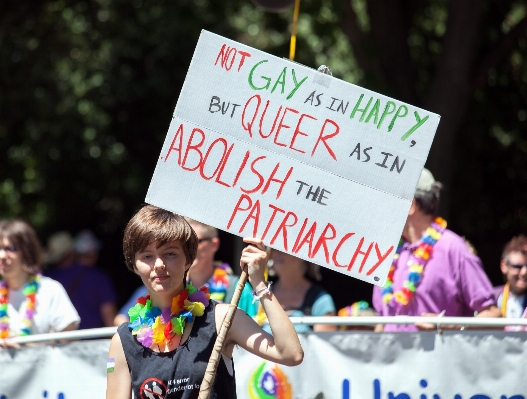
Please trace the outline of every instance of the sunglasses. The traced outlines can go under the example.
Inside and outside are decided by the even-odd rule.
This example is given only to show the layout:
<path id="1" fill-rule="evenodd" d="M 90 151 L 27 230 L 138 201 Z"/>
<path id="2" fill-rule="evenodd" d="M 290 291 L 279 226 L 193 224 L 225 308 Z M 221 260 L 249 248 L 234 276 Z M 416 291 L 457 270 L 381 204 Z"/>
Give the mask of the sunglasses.
<path id="1" fill-rule="evenodd" d="M 523 264 L 514 264 L 507 262 L 507 264 L 508 266 L 513 268 L 517 270 L 521 270 L 523 267 L 527 267 L 527 263 Z"/>
<path id="2" fill-rule="evenodd" d="M 3 250 L 7 253 L 14 253 L 19 251 L 19 248 L 18 248 L 14 246 L 0 246 L 0 251 Z"/>

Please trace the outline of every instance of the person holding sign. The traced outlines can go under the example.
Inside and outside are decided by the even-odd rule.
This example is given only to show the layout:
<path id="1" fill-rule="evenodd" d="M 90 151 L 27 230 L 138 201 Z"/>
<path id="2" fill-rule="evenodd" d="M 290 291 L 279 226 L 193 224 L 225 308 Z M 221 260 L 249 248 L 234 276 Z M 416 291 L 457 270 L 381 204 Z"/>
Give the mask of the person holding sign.
<path id="1" fill-rule="evenodd" d="M 196 256 L 198 241 L 196 234 L 182 216 L 148 204 L 137 212 L 129 222 L 124 231 L 123 248 L 127 267 L 140 276 L 148 291 L 148 295 L 138 299 L 137 304 L 129 310 L 130 323 L 121 325 L 111 341 L 108 360 L 107 399 L 129 399 L 133 390 L 135 397 L 197 398 L 202 380 L 221 325 L 230 305 L 217 303 L 211 298 L 207 288 L 196 289 L 191 283 L 186 284 L 186 275 Z M 263 242 L 256 238 L 244 238 L 247 245 L 241 253 L 240 266 L 247 271 L 249 280 L 254 289 L 254 296 L 262 305 L 268 317 L 274 336 L 265 332 L 246 314 L 240 310 L 236 312 L 226 336 L 211 393 L 211 398 L 236 398 L 236 391 L 232 356 L 233 348 L 237 345 L 267 360 L 291 366 L 300 364 L 303 359 L 303 351 L 293 326 L 264 279 L 264 273 L 267 257 Z"/>
<path id="2" fill-rule="evenodd" d="M 378 314 L 385 316 L 407 315 L 412 316 L 460 316 L 501 317 L 500 312 L 496 305 L 491 284 L 482 267 L 480 259 L 470 251 L 464 239 L 447 229 L 445 220 L 435 216 L 439 202 L 441 184 L 435 181 L 429 170 L 423 168 L 409 212 L 405 226 L 384 287 L 374 287 L 373 296 L 373 304 Z M 384 331 L 415 331 L 419 329 L 434 329 L 438 327 L 434 324 L 421 324 L 417 325 L 384 325 Z M 460 327 L 440 325 L 442 329 Z M 383 326 L 377 326 L 376 331 L 383 331 Z"/>

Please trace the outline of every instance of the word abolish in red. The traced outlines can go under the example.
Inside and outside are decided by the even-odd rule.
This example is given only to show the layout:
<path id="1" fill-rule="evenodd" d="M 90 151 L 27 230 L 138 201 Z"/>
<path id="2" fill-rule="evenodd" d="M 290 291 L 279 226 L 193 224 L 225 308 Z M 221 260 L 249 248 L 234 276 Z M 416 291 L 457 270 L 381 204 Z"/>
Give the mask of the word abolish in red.
<path id="1" fill-rule="evenodd" d="M 169 148 L 164 158 L 165 163 L 173 153 L 177 153 L 177 164 L 186 171 L 198 172 L 203 180 L 213 180 L 217 183 L 227 187 L 236 187 L 243 173 L 245 185 L 239 189 L 248 195 L 260 191 L 262 195 L 269 191 L 272 184 L 278 185 L 276 198 L 279 198 L 285 185 L 293 171 L 293 166 L 285 171 L 280 162 L 271 161 L 266 155 L 257 156 L 248 149 L 242 157 L 230 157 L 235 147 L 235 143 L 230 143 L 224 138 L 217 138 L 211 142 L 207 141 L 205 132 L 198 128 L 193 128 L 190 133 L 185 136 L 183 123 L 181 123 L 176 132 Z M 261 171 L 270 169 L 261 167 L 266 162 L 274 162 L 274 166 L 271 172 L 267 174 Z M 224 172 L 227 166 L 229 170 L 236 170 L 235 175 L 230 174 L 228 182 Z M 250 180 L 256 181 L 250 186 Z"/>

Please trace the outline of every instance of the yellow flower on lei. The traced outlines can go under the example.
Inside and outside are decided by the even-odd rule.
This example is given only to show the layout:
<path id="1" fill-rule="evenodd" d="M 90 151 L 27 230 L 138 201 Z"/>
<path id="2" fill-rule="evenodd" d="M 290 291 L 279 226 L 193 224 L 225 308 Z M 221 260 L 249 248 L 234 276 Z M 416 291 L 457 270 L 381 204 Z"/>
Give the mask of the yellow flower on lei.
<path id="1" fill-rule="evenodd" d="M 199 302 L 192 302 L 188 300 L 185 300 L 185 309 L 191 312 L 195 317 L 199 317 L 203 315 L 205 307 L 203 303 Z"/>
<path id="2" fill-rule="evenodd" d="M 161 321 L 161 317 L 157 317 L 152 327 L 153 338 L 153 342 L 159 345 L 165 342 L 165 337 L 164 332 L 165 326 Z"/>

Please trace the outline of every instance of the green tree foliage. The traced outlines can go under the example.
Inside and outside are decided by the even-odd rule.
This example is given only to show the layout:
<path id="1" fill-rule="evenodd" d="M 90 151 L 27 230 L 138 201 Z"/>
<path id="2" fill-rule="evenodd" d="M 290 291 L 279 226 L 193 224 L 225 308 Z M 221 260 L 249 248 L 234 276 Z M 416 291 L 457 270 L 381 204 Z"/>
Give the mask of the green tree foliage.
<path id="1" fill-rule="evenodd" d="M 119 237 L 126 220 L 143 201 L 182 84 L 201 28 L 206 29 L 282 57 L 288 57 L 292 9 L 278 15 L 262 11 L 248 0 L 234 2 L 218 0 L 25 0 L 0 3 L 0 216 L 23 216 L 36 226 L 43 238 L 57 229 L 79 230 L 90 226 L 119 254 Z M 502 245 L 513 235 L 527 231 L 527 20 L 524 0 L 301 0 L 296 61 L 314 68 L 327 64 L 337 77 L 441 114 L 442 119 L 427 165 L 446 187 L 442 213 L 449 218 L 450 226 L 475 244 L 495 282 L 499 281 L 497 262 Z"/>

